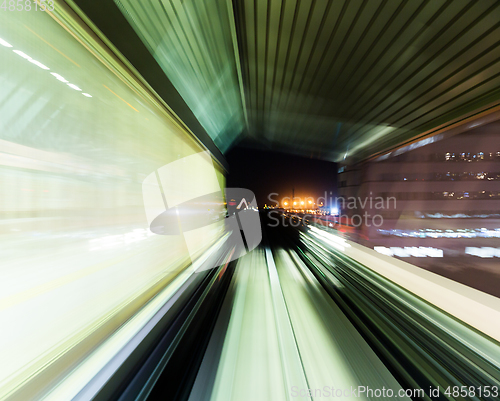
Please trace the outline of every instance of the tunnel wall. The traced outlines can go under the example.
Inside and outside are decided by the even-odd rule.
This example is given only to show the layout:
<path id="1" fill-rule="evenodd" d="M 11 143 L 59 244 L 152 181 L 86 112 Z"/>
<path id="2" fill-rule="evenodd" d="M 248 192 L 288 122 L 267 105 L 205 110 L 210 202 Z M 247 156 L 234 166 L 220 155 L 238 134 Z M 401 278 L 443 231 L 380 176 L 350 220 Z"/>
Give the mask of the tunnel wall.
<path id="1" fill-rule="evenodd" d="M 85 360 L 161 291 L 187 272 L 191 260 L 183 235 L 165 236 L 154 235 L 149 229 L 143 202 L 142 181 L 160 167 L 205 150 L 181 123 L 147 92 L 138 90 L 141 86 L 133 75 L 118 74 L 119 63 L 102 58 L 106 52 L 99 41 L 87 41 L 59 21 L 56 13 L 33 11 L 0 12 L 0 241 L 0 354 L 6 363 L 0 364 L 0 398 L 17 392 L 21 383 L 28 389 L 23 399 L 30 399 L 52 380 Z M 183 173 L 185 178 L 182 187 L 165 189 L 180 191 L 186 199 L 196 185 L 215 171 L 220 188 L 224 188 L 224 174 L 217 161 L 197 169 L 187 164 Z M 193 233 L 200 253 L 220 237 L 222 225 Z M 114 354 L 111 348 L 91 369 L 98 369 Z M 70 398 L 85 380 L 73 384 L 63 396 Z M 35 383 L 41 372 L 49 372 L 42 383 Z"/>

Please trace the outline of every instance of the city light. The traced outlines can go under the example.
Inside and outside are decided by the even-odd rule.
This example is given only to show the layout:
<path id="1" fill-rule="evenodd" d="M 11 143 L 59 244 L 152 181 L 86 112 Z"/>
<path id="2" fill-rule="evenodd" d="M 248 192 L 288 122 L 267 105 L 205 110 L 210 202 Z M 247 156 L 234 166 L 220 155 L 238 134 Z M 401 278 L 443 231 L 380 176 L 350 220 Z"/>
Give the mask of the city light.
<path id="1" fill-rule="evenodd" d="M 486 247 L 465 247 L 465 254 L 479 257 L 484 258 L 491 258 L 496 257 L 500 258 L 500 248 Z"/>
<path id="2" fill-rule="evenodd" d="M 391 247 L 389 248 L 381 246 L 375 246 L 374 250 L 380 253 L 388 256 L 409 257 L 424 257 L 443 258 L 443 250 L 441 249 L 429 247 L 403 247 L 405 248 L 397 247 Z"/>

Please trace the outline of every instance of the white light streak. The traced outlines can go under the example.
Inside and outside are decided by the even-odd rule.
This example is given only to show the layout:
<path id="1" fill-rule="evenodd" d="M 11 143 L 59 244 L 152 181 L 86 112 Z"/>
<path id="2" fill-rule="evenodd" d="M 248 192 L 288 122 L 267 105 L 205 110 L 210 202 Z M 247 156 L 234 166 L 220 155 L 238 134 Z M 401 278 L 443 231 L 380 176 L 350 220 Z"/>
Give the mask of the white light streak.
<path id="1" fill-rule="evenodd" d="M 48 70 L 51 69 L 40 62 L 34 59 L 23 52 L 19 50 L 13 50 L 13 52 L 32 63 L 45 70 Z"/>
<path id="2" fill-rule="evenodd" d="M 392 247 L 388 248 L 381 246 L 375 246 L 374 249 L 377 252 L 388 256 L 409 257 L 426 257 L 443 258 L 443 250 L 441 249 L 429 247 L 406 247 L 402 248 L 398 247 Z"/>
<path id="3" fill-rule="evenodd" d="M 65 79 L 65 78 L 58 74 L 54 72 L 51 72 L 51 76 L 52 74 L 55 78 L 64 83 L 68 83 L 69 81 Z"/>
<path id="4" fill-rule="evenodd" d="M 45 70 L 50 70 L 50 68 L 41 63 L 36 60 L 30 58 L 28 61 L 32 63 Z"/>
<path id="5" fill-rule="evenodd" d="M 345 249 L 350 247 L 350 246 L 346 241 L 346 240 L 342 238 L 332 234 L 326 232 L 315 227 L 310 227 L 310 229 L 313 235 L 322 239 L 322 240 L 327 242 L 328 244 L 341 251 L 345 251 Z"/>
<path id="6" fill-rule="evenodd" d="M 475 256 L 483 258 L 491 258 L 496 257 L 500 258 L 500 248 L 486 247 L 466 247 L 465 249 L 465 253 L 469 255 Z"/>
<path id="7" fill-rule="evenodd" d="M 19 50 L 13 50 L 13 52 L 26 59 L 29 60 L 32 58 L 23 52 Z"/>
<path id="8" fill-rule="evenodd" d="M 66 84 L 73 89 L 78 91 L 82 91 L 82 89 L 77 86 L 73 84 L 69 83 L 70 84 Z"/>
<path id="9" fill-rule="evenodd" d="M 14 47 L 11 45 L 6 41 L 0 38 L 0 45 L 2 45 L 6 47 Z"/>

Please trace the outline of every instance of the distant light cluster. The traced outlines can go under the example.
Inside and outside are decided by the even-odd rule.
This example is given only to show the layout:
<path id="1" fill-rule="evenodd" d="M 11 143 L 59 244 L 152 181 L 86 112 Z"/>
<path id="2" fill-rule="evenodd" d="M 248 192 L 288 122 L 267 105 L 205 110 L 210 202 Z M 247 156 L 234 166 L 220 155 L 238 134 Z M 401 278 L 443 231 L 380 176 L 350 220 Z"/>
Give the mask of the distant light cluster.
<path id="1" fill-rule="evenodd" d="M 454 153 L 456 152 L 450 152 L 446 153 L 444 157 L 445 161 L 470 162 L 477 161 L 490 160 L 494 160 L 500 157 L 500 152 L 480 152 L 476 153 L 464 152 Z"/>

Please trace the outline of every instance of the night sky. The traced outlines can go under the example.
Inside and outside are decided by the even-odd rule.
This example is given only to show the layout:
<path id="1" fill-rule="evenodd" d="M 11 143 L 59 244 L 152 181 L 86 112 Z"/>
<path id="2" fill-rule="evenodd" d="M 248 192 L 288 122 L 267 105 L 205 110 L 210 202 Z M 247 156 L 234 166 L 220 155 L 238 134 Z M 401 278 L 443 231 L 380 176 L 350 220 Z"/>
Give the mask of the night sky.
<path id="1" fill-rule="evenodd" d="M 274 192 L 279 194 L 271 197 L 281 201 L 284 197 L 291 197 L 293 186 L 295 190 L 295 197 L 303 198 L 310 196 L 316 199 L 324 195 L 326 190 L 329 197 L 336 197 L 337 171 L 336 163 L 323 161 L 280 153 L 235 147 L 226 154 L 230 169 L 227 178 L 227 187 L 238 187 L 250 189 L 255 193 L 259 207 L 276 204 L 269 199 L 269 195 Z"/>

